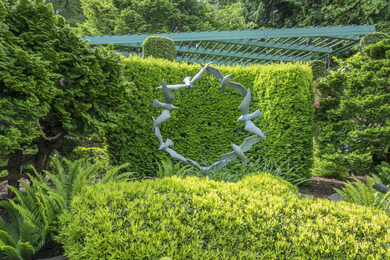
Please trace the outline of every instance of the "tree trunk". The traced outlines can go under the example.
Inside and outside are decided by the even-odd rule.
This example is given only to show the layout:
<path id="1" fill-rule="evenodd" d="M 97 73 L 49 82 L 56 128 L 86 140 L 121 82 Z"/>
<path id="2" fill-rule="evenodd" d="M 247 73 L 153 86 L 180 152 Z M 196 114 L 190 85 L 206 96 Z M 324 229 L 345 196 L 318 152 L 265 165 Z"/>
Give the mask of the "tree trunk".
<path id="1" fill-rule="evenodd" d="M 54 154 L 55 150 L 60 148 L 62 144 L 63 139 L 63 135 L 60 136 L 60 137 L 54 140 L 49 141 L 42 138 L 38 144 L 37 145 L 38 151 L 35 158 L 34 167 L 38 173 L 43 174 L 44 170 L 48 171 L 49 169 L 51 158 Z"/>
<path id="2" fill-rule="evenodd" d="M 8 160 L 7 165 L 12 165 L 20 163 L 22 158 L 22 154 L 23 154 L 21 150 L 16 150 L 16 151 L 8 156 Z M 8 175 L 19 175 L 20 173 L 20 166 L 16 167 L 15 167 L 8 169 Z M 9 180 L 8 181 L 8 185 L 9 185 L 16 188 L 17 189 L 19 189 L 19 184 L 18 179 L 11 179 Z M 15 193 L 10 189 L 8 189 L 8 198 L 12 198 L 15 197 Z"/>

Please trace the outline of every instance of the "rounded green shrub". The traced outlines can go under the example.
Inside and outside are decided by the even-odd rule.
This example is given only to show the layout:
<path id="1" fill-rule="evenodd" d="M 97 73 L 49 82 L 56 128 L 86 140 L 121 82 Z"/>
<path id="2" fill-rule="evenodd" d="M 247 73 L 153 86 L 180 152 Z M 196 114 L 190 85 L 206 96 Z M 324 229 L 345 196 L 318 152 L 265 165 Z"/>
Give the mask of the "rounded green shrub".
<path id="1" fill-rule="evenodd" d="M 332 201 L 299 199 L 295 189 L 269 174 L 260 173 L 248 177 L 236 183 L 217 182 L 194 177 L 182 178 L 175 177 L 138 182 L 101 184 L 86 188 L 83 196 L 74 197 L 71 210 L 61 216 L 58 241 L 63 243 L 67 257 L 74 260 L 81 259 L 148 259 L 152 260 L 167 257 L 174 259 L 281 259 L 384 259 L 390 256 L 390 233 L 388 229 L 390 220 L 383 211 L 370 207 L 359 206 L 345 202 L 336 203 Z"/>
<path id="2" fill-rule="evenodd" d="M 325 77 L 327 72 L 327 70 L 325 62 L 321 60 L 313 60 L 309 62 L 309 64 L 312 70 L 313 76 L 313 80 L 315 80 L 321 77 Z"/>
<path id="3" fill-rule="evenodd" d="M 390 37 L 388 34 L 381 32 L 373 32 L 361 38 L 359 46 L 361 50 L 365 54 L 367 54 L 365 48 L 373 44 L 376 44 L 381 41 L 385 39 L 389 39 Z"/>
<path id="4" fill-rule="evenodd" d="M 152 56 L 155 58 L 159 58 L 166 59 L 172 61 L 176 60 L 176 55 L 175 44 L 173 40 L 169 38 L 165 37 L 157 36 L 151 36 L 146 38 L 142 45 L 143 51 L 143 57 L 147 58 L 148 57 Z"/>

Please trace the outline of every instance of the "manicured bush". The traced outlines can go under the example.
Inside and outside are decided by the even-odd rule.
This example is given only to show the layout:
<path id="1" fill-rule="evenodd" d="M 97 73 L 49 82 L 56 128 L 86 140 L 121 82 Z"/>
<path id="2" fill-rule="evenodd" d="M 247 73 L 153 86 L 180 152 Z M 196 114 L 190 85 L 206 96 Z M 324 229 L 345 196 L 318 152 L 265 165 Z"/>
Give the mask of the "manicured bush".
<path id="1" fill-rule="evenodd" d="M 275 162 L 282 160 L 287 161 L 284 165 L 282 169 L 299 168 L 300 177 L 308 177 L 310 173 L 310 169 L 313 163 L 313 145 L 314 123 L 314 102 L 315 96 L 313 91 L 312 74 L 310 67 L 306 65 L 286 63 L 288 64 L 265 66 L 261 67 L 260 73 L 254 84 L 254 88 L 257 94 L 257 99 L 259 103 L 259 107 L 263 115 L 263 120 L 259 121 L 260 128 L 270 133 L 267 137 L 267 141 L 261 143 L 263 148 L 257 152 L 263 156 L 271 159 Z"/>
<path id="2" fill-rule="evenodd" d="M 143 51 L 143 56 L 146 58 L 152 56 L 155 58 L 159 58 L 166 59 L 172 61 L 176 60 L 176 55 L 175 44 L 173 40 L 167 37 L 157 36 L 151 36 L 146 38 L 142 45 Z"/>
<path id="3" fill-rule="evenodd" d="M 325 62 L 321 60 L 312 60 L 314 61 L 310 61 L 309 64 L 312 70 L 313 76 L 313 80 L 315 80 L 321 77 L 325 77 L 327 72 L 327 70 Z"/>
<path id="4" fill-rule="evenodd" d="M 259 173 L 259 175 L 250 176 L 237 183 L 214 182 L 203 178 L 189 177 L 184 179 L 176 177 L 129 183 L 119 183 L 89 187 L 85 191 L 84 195 L 74 198 L 71 209 L 61 217 L 58 241 L 63 243 L 67 257 L 74 260 L 81 259 L 158 259 L 165 256 L 174 259 L 267 259 L 383 259 L 390 257 L 390 233 L 388 229 L 390 220 L 383 211 L 370 207 L 359 206 L 345 202 L 336 202 L 324 200 L 299 199 L 296 190 L 268 174 Z"/>
<path id="5" fill-rule="evenodd" d="M 348 63 L 347 69 L 338 70 L 316 85 L 322 97 L 316 110 L 316 120 L 318 127 L 318 141 L 319 147 L 317 155 L 322 158 L 348 168 L 356 175 L 375 173 L 379 170 L 377 166 L 383 162 L 390 163 L 390 119 L 390 112 L 389 108 L 390 100 L 390 40 L 388 39 L 372 45 L 365 49 L 366 56 L 355 59 Z M 348 150 L 341 150 L 347 144 Z"/>
<path id="6" fill-rule="evenodd" d="M 238 93 L 227 88 L 225 96 L 217 89 L 221 83 L 213 76 L 205 71 L 201 80 L 197 81 L 192 89 L 182 89 L 172 92 L 175 96 L 173 104 L 180 108 L 171 112 L 171 118 L 160 125 L 160 129 L 164 140 L 169 137 L 174 143 L 174 150 L 187 158 L 202 162 L 202 156 L 211 164 L 217 161 L 224 154 L 232 151 L 230 143 L 241 145 L 245 138 L 254 135 L 244 130 L 245 125 L 241 122 L 236 122 L 241 115 L 238 109 L 244 97 Z M 133 82 L 128 93 L 132 102 L 124 108 L 123 127 L 108 133 L 106 137 L 110 159 L 115 164 L 120 164 L 131 161 L 131 171 L 152 174 L 156 173 L 157 162 L 169 154 L 157 151 L 159 144 L 152 130 L 153 121 L 152 116 L 156 118 L 160 115 L 161 110 L 152 108 L 153 99 L 164 101 L 161 89 L 155 89 L 162 84 L 162 78 L 168 85 L 180 84 L 186 76 L 194 76 L 202 67 L 198 64 L 190 65 L 186 63 L 170 62 L 159 59 L 141 59 L 137 55 L 124 60 L 125 66 L 125 76 L 129 82 Z M 271 104 L 277 103 L 279 107 L 281 101 L 286 102 L 291 109 L 285 110 L 284 115 L 280 117 L 266 111 L 268 107 L 259 105 L 256 101 L 251 101 L 250 112 L 255 112 L 259 107 L 263 115 L 263 120 L 257 119 L 253 120 L 255 125 L 261 125 L 262 121 L 276 120 L 281 124 L 289 125 L 297 124 L 288 131 L 268 129 L 268 125 L 264 125 L 260 128 L 263 132 L 268 131 L 267 141 L 261 141 L 245 153 L 247 156 L 256 158 L 270 158 L 272 153 L 265 150 L 258 151 L 263 144 L 276 142 L 281 134 L 292 135 L 292 138 L 281 138 L 285 144 L 283 149 L 287 153 L 279 152 L 273 157 L 279 160 L 280 156 L 293 154 L 297 156 L 305 156 L 302 160 L 293 159 L 293 166 L 310 165 L 310 144 L 306 144 L 310 139 L 295 140 L 302 137 L 293 133 L 292 129 L 300 128 L 297 132 L 304 133 L 300 130 L 312 127 L 312 107 L 315 101 L 307 98 L 306 93 L 312 91 L 311 74 L 309 66 L 300 64 L 292 65 L 268 65 L 267 66 L 255 65 L 245 67 L 239 66 L 217 66 L 224 75 L 233 73 L 232 81 L 241 83 L 245 88 L 251 88 L 254 99 Z M 259 99 L 257 92 L 268 84 L 274 86 L 273 95 L 264 95 Z M 273 74 L 268 76 L 273 67 L 282 75 Z M 284 80 L 275 85 L 275 77 L 280 77 Z M 303 155 L 299 151 L 304 145 L 307 152 Z M 287 96 L 298 101 L 292 102 Z M 254 84 L 257 77 L 259 82 Z M 284 90 L 279 93 L 278 88 Z M 302 146 L 296 145 L 299 141 Z M 282 111 L 273 111 L 277 113 Z"/>

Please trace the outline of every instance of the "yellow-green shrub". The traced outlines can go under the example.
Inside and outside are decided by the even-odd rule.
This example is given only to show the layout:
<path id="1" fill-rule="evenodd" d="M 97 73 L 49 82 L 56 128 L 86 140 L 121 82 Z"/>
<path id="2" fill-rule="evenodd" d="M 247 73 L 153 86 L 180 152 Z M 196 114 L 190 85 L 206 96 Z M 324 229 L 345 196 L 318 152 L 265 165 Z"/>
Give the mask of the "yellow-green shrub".
<path id="1" fill-rule="evenodd" d="M 176 177 L 129 183 L 112 183 L 108 185 L 97 185 L 86 189 L 84 195 L 74 198 L 71 210 L 63 215 L 60 221 L 61 228 L 58 239 L 64 246 L 66 255 L 71 259 L 159 259 L 164 256 L 174 259 L 336 259 L 384 259 L 390 257 L 390 234 L 389 230 L 390 220 L 383 211 L 370 207 L 359 206 L 343 202 L 336 203 L 328 200 L 300 200 L 295 190 L 270 175 L 260 173 L 235 183 L 216 182 L 192 177 L 182 179 Z"/>
<path id="2" fill-rule="evenodd" d="M 291 167 L 300 169 L 296 172 L 302 177 L 307 177 L 313 162 L 313 145 L 314 123 L 314 104 L 315 96 L 313 91 L 312 76 L 311 68 L 306 64 L 294 64 L 289 63 L 279 65 L 261 66 L 260 75 L 256 80 L 254 84 L 254 88 L 257 94 L 257 99 L 259 103 L 259 107 L 263 115 L 263 120 L 260 120 L 259 125 L 268 132 L 267 137 L 267 141 L 261 143 L 262 149 L 258 151 L 259 154 L 274 161 L 282 160 L 288 162 L 281 167 L 285 170 Z"/>
<path id="3" fill-rule="evenodd" d="M 271 149 L 258 151 L 263 144 L 267 143 L 270 148 L 276 140 L 279 148 L 281 147 L 288 152 L 282 153 L 278 152 L 272 158 L 277 159 L 284 154 L 302 158 L 300 160 L 292 159 L 294 166 L 309 165 L 304 169 L 309 169 L 311 160 L 312 138 L 308 139 L 306 135 L 312 135 L 314 97 L 311 80 L 311 72 L 309 66 L 298 63 L 294 65 L 287 64 L 262 66 L 263 65 L 241 66 L 217 66 L 224 75 L 233 73 L 232 81 L 241 83 L 245 88 L 251 88 L 254 98 L 261 102 L 251 101 L 250 113 L 259 108 L 263 114 L 263 120 L 257 119 L 253 120 L 255 125 L 259 125 L 263 122 L 273 120 L 290 128 L 285 133 L 270 127 L 266 124 L 260 128 L 263 132 L 268 131 L 266 142 L 262 141 L 245 153 L 249 157 L 271 158 Z M 242 115 L 238 109 L 244 97 L 238 93 L 227 88 L 225 96 L 218 89 L 220 83 L 216 78 L 206 71 L 201 80 L 197 81 L 192 89 L 181 89 L 173 92 L 176 98 L 172 103 L 180 109 L 170 112 L 172 118 L 159 125 L 164 141 L 168 138 L 174 142 L 174 150 L 186 157 L 200 162 L 202 155 L 211 163 L 219 160 L 221 155 L 232 151 L 230 143 L 241 145 L 245 138 L 254 134 L 244 131 L 245 124 L 236 120 Z M 153 121 L 152 116 L 157 118 L 162 110 L 152 108 L 153 100 L 165 101 L 161 89 L 155 89 L 162 84 L 162 78 L 168 85 L 175 84 L 180 84 L 186 76 L 195 76 L 202 67 L 198 64 L 190 64 L 150 58 L 144 59 L 134 56 L 124 60 L 125 66 L 125 78 L 134 84 L 129 86 L 129 92 L 132 102 L 123 109 L 125 113 L 122 127 L 111 131 L 106 137 L 110 159 L 116 164 L 131 162 L 131 171 L 155 173 L 157 166 L 155 160 L 168 155 L 165 151 L 156 152 L 159 144 L 152 130 Z M 269 113 L 268 109 L 274 113 L 281 113 L 280 109 L 275 111 L 274 106 L 281 106 L 281 102 L 286 102 L 286 109 L 281 116 Z M 260 97 L 256 93 L 265 93 L 262 89 L 269 90 L 273 88 L 272 95 L 264 94 Z M 307 176 L 309 172 L 301 170 L 301 175 Z M 271 106 L 258 106 L 265 102 Z M 275 77 L 281 77 L 276 85 Z M 300 151 L 303 147 L 308 150 L 304 152 Z M 276 123 L 267 122 L 271 126 Z M 312 96 L 308 95 L 311 90 Z M 284 142 L 282 146 L 280 139 Z M 295 102 L 290 101 L 295 98 Z"/>

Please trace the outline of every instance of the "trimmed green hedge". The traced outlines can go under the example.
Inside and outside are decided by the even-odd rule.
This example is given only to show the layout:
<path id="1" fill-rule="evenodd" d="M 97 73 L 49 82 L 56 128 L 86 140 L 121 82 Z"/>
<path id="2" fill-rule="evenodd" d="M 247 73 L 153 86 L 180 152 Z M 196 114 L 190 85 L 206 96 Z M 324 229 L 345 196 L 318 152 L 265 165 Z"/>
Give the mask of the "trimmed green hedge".
<path id="1" fill-rule="evenodd" d="M 313 60 L 309 62 L 309 64 L 312 70 L 313 76 L 313 80 L 316 80 L 321 77 L 325 77 L 327 72 L 327 70 L 325 62 L 321 60 Z"/>
<path id="2" fill-rule="evenodd" d="M 297 173 L 302 177 L 308 177 L 313 161 L 314 110 L 314 106 L 315 96 L 312 81 L 312 73 L 309 66 L 301 64 L 288 64 L 269 66 L 263 66 L 257 79 L 254 84 L 263 118 L 259 123 L 261 129 L 268 131 L 267 137 L 267 141 L 262 143 L 262 149 L 258 151 L 261 155 L 274 161 L 280 160 L 287 162 L 281 169 L 287 170 L 291 167 L 298 169 Z"/>
<path id="3" fill-rule="evenodd" d="M 388 34 L 380 32 L 373 32 L 361 38 L 360 43 L 361 48 L 364 48 L 377 43 L 385 39 L 389 39 L 390 37 Z"/>
<path id="4" fill-rule="evenodd" d="M 324 200 L 299 199 L 296 189 L 268 174 L 260 173 L 256 176 L 250 176 L 237 183 L 216 182 L 192 177 L 182 179 L 176 177 L 128 183 L 113 183 L 88 187 L 82 196 L 74 198 L 71 209 L 60 218 L 60 229 L 58 239 L 64 246 L 66 256 L 71 259 L 159 259 L 164 256 L 174 259 L 305 259 L 385 259 L 390 257 L 390 220 L 383 211 L 370 207 L 359 206 L 345 202 L 336 202 Z"/>
<path id="5" fill-rule="evenodd" d="M 168 138 L 174 142 L 174 150 L 187 158 L 202 162 L 202 155 L 210 164 L 216 161 L 224 154 L 232 151 L 230 143 L 241 145 L 245 138 L 254 134 L 244 131 L 245 124 L 237 121 L 241 114 L 238 108 L 244 98 L 238 93 L 227 88 L 226 95 L 222 94 L 218 89 L 220 82 L 209 73 L 205 72 L 201 80 L 197 81 L 192 89 L 181 89 L 173 92 L 176 97 L 172 104 L 180 108 L 171 112 L 171 118 L 160 125 L 160 129 L 164 140 Z M 125 66 L 125 78 L 134 84 L 130 86 L 129 93 L 132 103 L 127 105 L 124 109 L 123 128 L 112 130 L 106 137 L 110 159 L 116 166 L 131 161 L 131 171 L 154 174 L 157 166 L 155 162 L 168 155 L 164 151 L 157 152 L 159 143 L 151 129 L 153 124 L 152 115 L 156 118 L 160 115 L 162 109 L 153 109 L 152 105 L 154 98 L 163 102 L 164 98 L 161 89 L 155 89 L 162 84 L 162 78 L 168 85 L 180 84 L 186 76 L 194 76 L 202 67 L 198 64 L 192 65 L 152 58 L 142 59 L 136 55 L 124 60 Z M 272 103 L 278 100 L 275 90 L 273 96 L 263 96 L 259 99 L 256 94 L 264 86 L 273 85 L 275 78 L 267 75 L 274 68 L 284 74 L 282 82 L 276 87 L 284 89 L 280 94 L 292 97 L 296 96 L 300 103 L 295 102 L 297 111 L 308 108 L 301 114 L 306 117 L 315 116 L 310 112 L 315 100 L 300 97 L 305 93 L 312 92 L 311 73 L 310 68 L 304 64 L 290 65 L 285 64 L 264 66 L 258 65 L 244 67 L 240 66 L 217 66 L 224 75 L 233 73 L 232 81 L 241 83 L 246 88 L 250 87 L 255 99 Z M 259 151 L 260 147 L 265 143 L 271 143 L 285 133 L 270 131 L 265 125 L 260 128 L 263 132 L 268 131 L 267 141 L 261 141 L 245 154 L 249 157 L 255 157 L 270 158 L 271 153 L 264 154 L 265 150 Z M 287 117 L 286 110 L 281 118 L 286 121 L 282 124 L 299 123 L 299 128 L 306 123 L 312 124 L 311 120 L 303 117 L 290 109 L 289 113 L 293 118 Z M 304 143 L 303 148 L 312 149 L 310 145 L 305 143 L 308 138 L 301 140 L 294 140 L 290 138 L 281 138 L 286 142 L 293 142 L 285 145 L 288 150 L 288 156 L 291 149 L 302 148 L 296 144 Z M 277 120 L 266 111 L 267 107 L 262 106 L 263 120 L 257 119 L 253 120 L 254 124 L 260 125 L 262 121 Z M 303 160 L 293 160 L 298 164 L 303 162 L 310 165 L 310 151 L 303 153 L 299 150 L 293 155 L 298 156 L 307 156 L 308 163 Z M 250 112 L 254 112 L 259 106 L 259 102 L 251 101 Z M 293 133 L 292 138 L 303 136 Z M 310 134 L 305 126 L 305 134 Z M 254 86 L 255 78 L 259 79 Z M 286 102 L 291 101 L 282 97 Z M 308 101 L 310 104 L 301 104 Z M 301 174 L 307 175 L 308 171 Z M 297 73 L 298 77 L 292 74 Z"/>
<path id="6" fill-rule="evenodd" d="M 151 36 L 146 38 L 142 45 L 143 51 L 143 56 L 146 58 L 152 56 L 155 58 L 159 58 L 166 59 L 171 61 L 175 61 L 176 59 L 176 55 L 175 44 L 173 40 L 169 38 L 160 36 Z"/>

